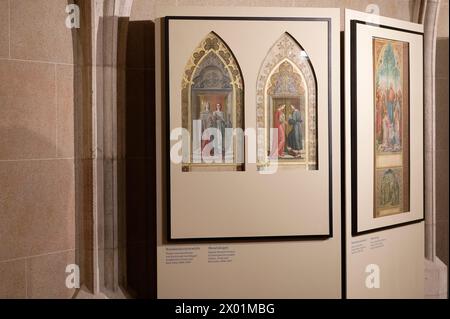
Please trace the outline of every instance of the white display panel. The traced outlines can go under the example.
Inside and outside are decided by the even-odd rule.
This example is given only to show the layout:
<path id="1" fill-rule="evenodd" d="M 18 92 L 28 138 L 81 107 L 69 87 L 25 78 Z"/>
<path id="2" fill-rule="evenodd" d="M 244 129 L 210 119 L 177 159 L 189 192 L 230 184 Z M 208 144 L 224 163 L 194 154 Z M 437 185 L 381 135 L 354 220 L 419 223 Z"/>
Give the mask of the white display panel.
<path id="1" fill-rule="evenodd" d="M 423 182 L 423 36 L 423 26 L 407 22 L 368 14 L 346 9 L 345 20 L 345 97 L 346 175 L 345 226 L 346 294 L 348 298 L 424 298 L 424 261 Z M 406 42 L 409 46 L 409 135 L 409 154 L 410 194 L 409 209 L 397 214 L 375 217 L 374 174 L 375 161 L 374 146 L 375 118 L 374 52 L 373 47 L 374 39 L 383 39 Z"/>
<path id="2" fill-rule="evenodd" d="M 334 106 L 332 118 L 332 129 L 337 133 L 332 135 L 332 181 L 333 191 L 331 195 L 333 213 L 332 218 L 333 236 L 319 240 L 306 238 L 284 241 L 277 238 L 228 240 L 230 239 L 178 241 L 169 240 L 168 231 L 167 196 L 169 196 L 166 177 L 163 170 L 170 164 L 165 154 L 166 132 L 163 104 L 164 81 L 157 81 L 157 151 L 158 211 L 157 220 L 158 232 L 157 236 L 158 264 L 158 298 L 341 298 L 340 223 L 340 165 L 339 74 L 339 66 L 332 70 L 332 83 L 330 97 Z M 339 9 L 248 8 L 163 7 L 158 9 L 157 17 L 174 16 L 186 16 L 287 17 L 328 18 L 331 23 L 331 39 L 332 65 L 339 65 Z M 161 33 L 164 29 L 160 19 L 156 23 L 156 67 L 157 79 L 164 78 L 161 54 Z M 239 57 L 239 62 L 246 77 L 245 84 L 250 93 L 256 90 L 256 79 L 259 69 L 255 68 L 255 74 L 248 73 Z M 255 121 L 256 113 L 248 110 L 245 121 Z M 311 33 L 309 28 L 292 31 L 298 37 L 304 33 Z M 326 187 L 314 195 L 318 202 L 322 200 Z M 266 222 L 256 219 L 257 227 L 269 227 Z M 246 167 L 246 171 L 257 176 L 256 165 L 252 168 Z M 243 204 L 251 206 L 253 200 L 242 198 Z M 298 230 L 298 227 L 285 224 L 286 229 Z M 253 189 L 245 190 L 255 196 Z M 259 54 L 264 59 L 265 52 Z M 280 32 L 286 31 L 283 27 Z M 243 172 L 231 172 L 237 174 Z"/>

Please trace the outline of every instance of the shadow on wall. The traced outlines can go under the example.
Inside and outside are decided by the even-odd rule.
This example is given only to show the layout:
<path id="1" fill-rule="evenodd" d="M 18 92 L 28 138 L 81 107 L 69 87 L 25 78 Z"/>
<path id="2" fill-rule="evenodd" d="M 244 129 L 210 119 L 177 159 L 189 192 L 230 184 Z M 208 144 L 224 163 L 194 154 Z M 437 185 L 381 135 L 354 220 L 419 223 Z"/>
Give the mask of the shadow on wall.
<path id="1" fill-rule="evenodd" d="M 449 173 L 448 169 L 449 157 L 449 91 L 449 64 L 449 37 L 446 38 L 438 38 L 436 45 L 436 140 L 436 172 L 440 172 L 436 176 L 436 238 L 436 254 L 448 267 L 449 263 Z"/>
<path id="2" fill-rule="evenodd" d="M 154 63 L 155 49 L 154 45 L 155 31 L 154 23 L 150 21 L 130 21 L 128 25 L 128 32 L 126 56 L 126 109 L 125 113 L 126 121 L 126 210 L 127 288 L 134 298 L 156 298 L 156 202 L 155 109 L 155 76 Z"/>
<path id="3" fill-rule="evenodd" d="M 94 239 L 92 229 L 90 228 L 93 223 L 93 216 L 92 205 L 93 201 L 92 182 L 93 163 L 92 140 L 92 114 L 91 77 L 90 70 L 92 62 L 91 51 L 92 53 L 91 16 L 91 2 L 87 0 L 68 0 L 67 5 L 74 4 L 79 5 L 80 11 L 80 28 L 72 28 L 73 61 L 74 66 L 73 75 L 73 128 L 74 132 L 73 137 L 75 173 L 74 179 L 75 189 L 75 206 L 76 234 L 76 245 L 77 249 L 76 262 L 80 267 L 80 282 L 81 286 L 86 285 L 92 292 L 94 283 L 93 274 L 93 256 L 92 249 Z"/>

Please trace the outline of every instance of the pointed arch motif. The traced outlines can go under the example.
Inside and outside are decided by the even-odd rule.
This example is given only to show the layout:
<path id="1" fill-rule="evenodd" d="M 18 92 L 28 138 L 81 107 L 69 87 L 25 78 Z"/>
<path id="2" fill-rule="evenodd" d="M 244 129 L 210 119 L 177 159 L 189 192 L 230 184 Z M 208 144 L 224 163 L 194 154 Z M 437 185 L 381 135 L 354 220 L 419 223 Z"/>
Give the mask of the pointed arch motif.
<path id="1" fill-rule="evenodd" d="M 229 128 L 239 128 L 244 129 L 244 83 L 238 62 L 225 42 L 214 32 L 210 32 L 201 42 L 191 55 L 186 65 L 182 80 L 181 104 L 182 108 L 182 127 L 189 131 L 191 138 L 189 145 L 189 160 L 183 163 L 183 171 L 202 170 L 232 170 L 239 171 L 244 169 L 241 140 L 233 135 L 231 145 L 222 144 L 221 162 L 207 163 L 201 154 L 205 147 L 214 141 L 201 141 L 200 145 L 196 145 L 193 139 L 197 137 L 193 122 L 201 123 L 201 133 L 210 128 L 218 128 L 225 139 L 224 129 Z M 225 153 L 229 154 L 232 149 L 232 154 L 225 157 Z M 210 155 L 217 156 L 213 151 Z"/>
<path id="2" fill-rule="evenodd" d="M 289 33 L 285 32 L 275 43 L 268 52 L 261 66 L 257 80 L 256 104 L 257 134 L 257 149 L 258 169 L 263 169 L 270 164 L 270 160 L 274 157 L 278 160 L 278 164 L 296 164 L 310 170 L 318 170 L 317 123 L 317 82 L 313 67 L 307 53 L 301 46 Z M 272 140 L 270 131 L 278 128 L 279 135 L 276 141 Z"/>

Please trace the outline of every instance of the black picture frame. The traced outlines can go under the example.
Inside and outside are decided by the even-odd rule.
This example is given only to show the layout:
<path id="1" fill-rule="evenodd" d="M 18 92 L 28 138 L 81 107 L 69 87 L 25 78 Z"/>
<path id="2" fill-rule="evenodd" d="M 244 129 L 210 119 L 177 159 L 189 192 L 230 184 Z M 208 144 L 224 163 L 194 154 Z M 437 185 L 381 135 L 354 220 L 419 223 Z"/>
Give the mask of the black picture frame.
<path id="1" fill-rule="evenodd" d="M 352 19 L 350 22 L 350 112 L 351 162 L 351 233 L 353 237 L 409 225 L 424 221 L 425 200 L 422 212 L 422 217 L 420 218 L 405 222 L 396 223 L 391 225 L 376 227 L 372 229 L 360 231 L 358 228 L 358 186 L 357 179 L 358 175 L 357 150 L 357 144 L 358 140 L 357 131 L 357 111 L 358 107 L 357 96 L 358 83 L 357 74 L 357 28 L 358 24 L 368 25 L 381 28 L 404 32 L 419 35 L 423 37 L 423 32 L 419 32 L 386 25 L 376 24 L 365 21 Z M 410 69 L 411 61 L 409 58 L 408 63 L 408 67 Z M 425 163 L 425 154 L 423 154 L 423 163 Z M 410 87 L 410 79 L 408 79 L 408 87 Z M 409 88 L 408 93 L 411 97 L 411 91 Z M 424 179 L 424 174 L 425 170 L 423 170 L 422 179 Z M 424 101 L 422 101 L 422 105 L 424 105 Z M 409 117 L 411 112 L 410 111 L 408 115 Z"/>
<path id="2" fill-rule="evenodd" d="M 206 20 L 215 21 L 220 20 L 243 21 L 316 21 L 327 22 L 328 72 L 328 138 L 329 168 L 328 166 L 329 215 L 329 229 L 328 233 L 313 235 L 303 235 L 263 236 L 223 237 L 178 238 L 173 238 L 171 230 L 171 170 L 170 165 L 165 165 L 163 172 L 163 180 L 166 185 L 163 203 L 165 211 L 163 222 L 165 222 L 166 238 L 167 242 L 171 243 L 225 242 L 286 241 L 293 241 L 326 240 L 333 237 L 333 191 L 332 130 L 332 114 L 333 109 L 332 100 L 332 39 L 331 18 L 327 17 L 248 17 L 222 16 L 165 16 L 161 21 L 163 25 L 163 58 L 164 94 L 162 101 L 165 131 L 164 146 L 164 158 L 170 161 L 170 76 L 169 45 L 170 21 L 175 20 Z"/>

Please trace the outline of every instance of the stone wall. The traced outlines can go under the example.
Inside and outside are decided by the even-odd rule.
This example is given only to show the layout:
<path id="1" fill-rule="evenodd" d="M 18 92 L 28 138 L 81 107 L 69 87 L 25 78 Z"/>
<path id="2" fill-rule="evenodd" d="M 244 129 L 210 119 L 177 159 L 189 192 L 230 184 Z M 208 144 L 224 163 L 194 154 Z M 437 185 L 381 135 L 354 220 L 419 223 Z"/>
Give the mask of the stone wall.
<path id="1" fill-rule="evenodd" d="M 0 0 L 0 298 L 69 298 L 75 292 L 65 287 L 65 271 L 67 264 L 73 264 L 75 259 L 75 203 L 74 180 L 74 89 L 74 69 L 72 31 L 65 26 L 67 0 Z"/>

